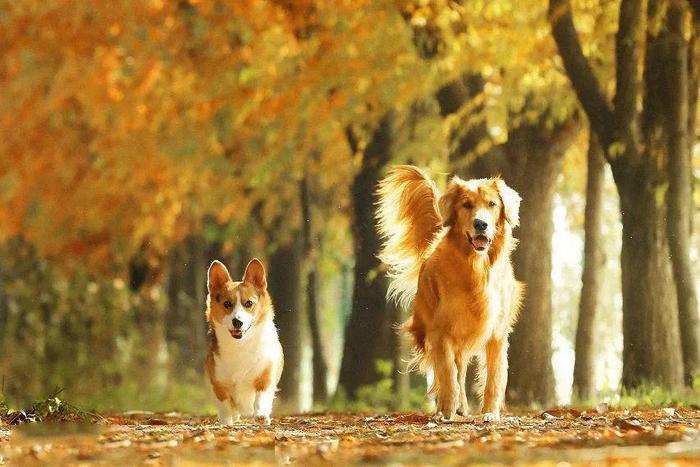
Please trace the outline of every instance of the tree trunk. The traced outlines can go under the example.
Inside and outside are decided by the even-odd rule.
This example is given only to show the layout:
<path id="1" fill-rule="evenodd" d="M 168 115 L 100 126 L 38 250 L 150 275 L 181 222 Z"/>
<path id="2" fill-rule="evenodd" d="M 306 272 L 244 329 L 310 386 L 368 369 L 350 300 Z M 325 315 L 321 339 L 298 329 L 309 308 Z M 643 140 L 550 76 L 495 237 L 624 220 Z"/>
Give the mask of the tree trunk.
<path id="1" fill-rule="evenodd" d="M 166 309 L 166 339 L 170 349 L 171 361 L 171 366 L 178 371 L 184 370 L 187 365 L 185 358 L 185 349 L 189 322 L 185 321 L 187 306 L 186 307 L 185 289 L 189 278 L 186 273 L 186 265 L 188 261 L 186 248 L 183 241 L 172 248 L 168 260 L 168 268 L 169 272 L 167 285 L 168 305 Z M 203 311 L 200 318 L 204 319 Z"/>
<path id="2" fill-rule="evenodd" d="M 327 376 L 327 365 L 322 343 L 319 306 L 318 301 L 318 292 L 319 288 L 318 277 L 319 258 L 321 246 L 321 240 L 315 228 L 312 194 L 311 178 L 307 166 L 300 188 L 300 192 L 302 212 L 302 232 L 304 256 L 304 268 L 306 299 L 306 308 L 312 344 L 313 402 L 324 404 L 328 399 Z"/>
<path id="3" fill-rule="evenodd" d="M 328 368 L 323 350 L 321 333 L 320 314 L 317 297 L 318 289 L 318 274 L 316 270 L 310 270 L 306 276 L 306 290 L 307 310 L 312 342 L 313 396 L 313 402 L 321 404 L 327 403 L 328 398 L 327 375 Z"/>
<path id="4" fill-rule="evenodd" d="M 680 348 L 676 294 L 672 273 L 665 227 L 665 205 L 656 198 L 659 188 L 648 184 L 646 175 L 622 175 L 613 169 L 620 198 L 623 224 L 621 262 L 623 305 L 623 386 L 629 388 L 634 388 L 645 382 L 662 385 L 669 388 L 678 388 L 682 382 L 682 360 Z"/>
<path id="5" fill-rule="evenodd" d="M 575 400 L 587 401 L 592 399 L 595 391 L 594 370 L 595 350 L 597 346 L 595 342 L 595 325 L 600 296 L 600 283 L 601 275 L 604 265 L 604 259 L 602 232 L 602 214 L 603 188 L 605 169 L 605 160 L 595 136 L 591 129 L 587 163 L 586 201 L 584 219 L 585 237 L 581 295 L 579 305 L 579 312 L 575 343 L 575 361 L 573 377 L 573 390 Z"/>
<path id="6" fill-rule="evenodd" d="M 694 127 L 688 127 L 689 110 L 695 113 L 696 108 L 689 109 L 689 87 L 688 44 L 684 36 L 685 2 L 672 1 L 668 13 L 669 48 L 667 65 L 665 69 L 668 82 L 668 117 L 665 122 L 668 154 L 669 187 L 667 196 L 668 208 L 667 230 L 678 297 L 678 308 L 681 336 L 681 344 L 683 359 L 684 379 L 687 385 L 692 384 L 694 374 L 700 369 L 700 326 L 698 312 L 698 302 L 694 275 L 689 254 L 691 243 L 692 226 L 691 221 L 693 211 L 692 200 L 692 167 L 688 139 L 688 132 L 694 132 Z"/>
<path id="7" fill-rule="evenodd" d="M 361 168 L 352 183 L 353 216 L 352 221 L 355 264 L 354 275 L 352 311 L 346 329 L 339 384 L 351 398 L 355 396 L 358 388 L 378 381 L 382 377 L 376 370 L 375 365 L 378 359 L 392 360 L 397 340 L 392 324 L 394 316 L 387 304 L 386 296 L 387 284 L 385 276 L 380 270 L 380 263 L 377 257 L 380 241 L 375 228 L 374 210 L 376 203 L 375 189 L 385 167 L 390 160 L 394 121 L 394 112 L 389 112 L 381 121 L 364 151 Z M 355 136 L 349 131 L 349 142 L 355 153 L 359 148 Z"/>
<path id="8" fill-rule="evenodd" d="M 521 214 L 521 226 L 515 233 L 520 242 L 513 256 L 516 277 L 526 283 L 526 292 L 522 312 L 510 339 L 509 362 L 509 378 L 507 392 L 508 399 L 515 404 L 530 404 L 535 402 L 546 406 L 555 400 L 554 374 L 552 364 L 552 239 L 554 228 L 552 217 L 556 179 L 560 171 L 562 154 L 539 144 L 512 136 L 508 143 L 519 153 L 525 152 L 528 156 L 523 172 L 506 180 L 522 195 Z M 522 131 L 538 131 L 533 129 L 524 129 Z"/>
<path id="9" fill-rule="evenodd" d="M 168 259 L 169 267 L 167 287 L 168 305 L 165 311 L 165 330 L 171 358 L 170 368 L 178 375 L 201 373 L 207 348 L 206 341 L 206 327 L 204 314 L 207 266 L 204 250 L 206 241 L 202 236 L 187 237 L 175 247 Z"/>
<path id="10" fill-rule="evenodd" d="M 519 320 L 510 338 L 508 396 L 509 401 L 518 404 L 538 403 L 544 405 L 553 402 L 555 394 L 554 377 L 552 362 L 552 305 L 551 290 L 552 250 L 554 189 L 564 155 L 580 130 L 579 118 L 574 117 L 552 128 L 547 125 L 547 114 L 541 116 L 538 122 L 523 125 L 510 131 L 508 141 L 492 150 L 472 163 L 464 174 L 468 177 L 485 177 L 502 174 L 506 182 L 521 194 L 523 200 L 521 206 L 521 227 L 514 232 L 520 242 L 513 256 L 515 276 L 526 283 L 525 301 Z M 470 145 L 461 140 L 457 146 L 468 153 Z M 475 138 L 473 132 L 463 138 Z"/>
<path id="11" fill-rule="evenodd" d="M 275 309 L 275 321 L 279 331 L 280 340 L 284 353 L 285 364 L 280 383 L 280 395 L 287 409 L 294 412 L 301 410 L 301 385 L 302 339 L 301 298 L 301 243 L 298 235 L 292 235 L 292 240 L 288 243 L 280 246 L 269 256 L 268 279 L 268 288 L 272 298 Z"/>
<path id="12" fill-rule="evenodd" d="M 159 388 L 164 386 L 166 373 L 163 363 L 167 352 L 165 324 L 165 311 L 157 293 L 156 284 L 159 284 L 162 270 L 153 268 L 149 263 L 145 252 L 140 252 L 129 262 L 129 284 L 131 292 L 139 295 L 139 303 L 136 313 L 136 322 L 142 341 L 142 346 L 137 353 L 135 358 L 140 371 L 143 372 L 141 382 L 145 388 Z"/>

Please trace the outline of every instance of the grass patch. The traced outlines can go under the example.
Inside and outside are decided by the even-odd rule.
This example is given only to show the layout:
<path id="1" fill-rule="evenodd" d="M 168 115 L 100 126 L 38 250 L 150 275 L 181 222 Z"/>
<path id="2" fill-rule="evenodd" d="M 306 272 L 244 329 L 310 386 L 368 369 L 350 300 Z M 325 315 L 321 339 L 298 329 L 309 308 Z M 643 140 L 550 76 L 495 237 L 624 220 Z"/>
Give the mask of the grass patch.
<path id="1" fill-rule="evenodd" d="M 374 362 L 376 370 L 381 377 L 376 383 L 358 388 L 355 398 L 350 399 L 342 387 L 339 387 L 328 408 L 332 412 L 387 412 L 395 410 L 416 410 L 421 411 L 426 409 L 427 400 L 424 387 L 412 387 L 403 401 L 397 392 L 393 373 L 393 362 L 381 359 Z"/>
<path id="2" fill-rule="evenodd" d="M 649 407 L 649 408 L 660 407 L 689 407 L 694 408 L 700 406 L 700 372 L 694 378 L 692 387 L 679 390 L 670 390 L 654 384 L 648 383 L 643 383 L 638 387 L 631 389 L 623 388 L 619 391 L 610 390 L 601 392 L 595 400 L 585 401 L 573 401 L 577 404 L 589 406 L 594 406 L 600 403 L 607 403 L 613 406 L 624 408 Z"/>
<path id="3" fill-rule="evenodd" d="M 96 422 L 103 418 L 96 413 L 84 410 L 66 401 L 59 397 L 64 390 L 57 387 L 47 398 L 36 400 L 27 408 L 23 409 L 10 408 L 5 399 L 0 400 L 0 420 L 9 425 L 16 425 L 27 422 L 62 421 Z"/>

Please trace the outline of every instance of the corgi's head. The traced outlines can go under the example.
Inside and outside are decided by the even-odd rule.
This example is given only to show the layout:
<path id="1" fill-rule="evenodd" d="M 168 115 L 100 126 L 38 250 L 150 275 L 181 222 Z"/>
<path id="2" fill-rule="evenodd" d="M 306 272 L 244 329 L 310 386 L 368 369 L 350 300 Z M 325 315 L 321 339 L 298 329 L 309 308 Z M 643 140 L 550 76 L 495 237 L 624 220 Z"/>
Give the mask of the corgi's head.
<path id="1" fill-rule="evenodd" d="M 271 318 L 272 312 L 271 300 L 267 291 L 267 284 L 265 268 L 257 258 L 250 261 L 245 270 L 242 281 L 234 282 L 224 264 L 216 260 L 209 266 L 208 274 L 207 319 L 217 325 L 225 327 L 234 339 L 242 339 L 256 325 Z"/>

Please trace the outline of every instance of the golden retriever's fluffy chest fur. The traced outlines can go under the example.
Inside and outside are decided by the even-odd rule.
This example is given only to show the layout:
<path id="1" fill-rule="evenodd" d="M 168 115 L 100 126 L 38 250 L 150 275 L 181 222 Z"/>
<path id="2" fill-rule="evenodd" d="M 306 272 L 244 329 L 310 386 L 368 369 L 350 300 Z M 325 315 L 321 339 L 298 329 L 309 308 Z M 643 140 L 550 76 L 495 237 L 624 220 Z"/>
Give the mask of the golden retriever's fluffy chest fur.
<path id="1" fill-rule="evenodd" d="M 441 329 L 444 336 L 450 338 L 460 347 L 469 342 L 471 346 L 480 345 L 493 333 L 496 322 L 503 319 L 501 307 L 497 307 L 499 291 L 491 277 L 491 267 L 488 263 L 488 257 L 482 256 L 468 255 L 452 242 L 449 238 L 445 238 L 426 262 L 419 281 L 419 290 L 427 287 L 434 292 L 426 297 L 431 303 L 426 303 L 427 307 L 416 307 L 415 311 L 424 314 L 426 326 Z"/>

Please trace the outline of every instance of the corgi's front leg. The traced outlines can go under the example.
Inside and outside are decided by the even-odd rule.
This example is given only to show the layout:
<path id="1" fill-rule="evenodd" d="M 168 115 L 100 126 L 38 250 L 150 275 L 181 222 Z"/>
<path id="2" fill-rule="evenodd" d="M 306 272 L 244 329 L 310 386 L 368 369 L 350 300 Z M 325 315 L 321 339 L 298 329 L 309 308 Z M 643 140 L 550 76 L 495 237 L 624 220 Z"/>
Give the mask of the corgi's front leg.
<path id="1" fill-rule="evenodd" d="M 255 406 L 255 419 L 260 423 L 266 425 L 271 425 L 271 415 L 275 392 L 274 387 L 262 391 L 258 391 L 256 395 Z"/>
<path id="2" fill-rule="evenodd" d="M 226 400 L 221 401 L 216 397 L 216 404 L 218 415 L 219 424 L 222 425 L 229 426 L 240 419 L 239 415 L 235 414 L 231 405 L 230 401 Z"/>

